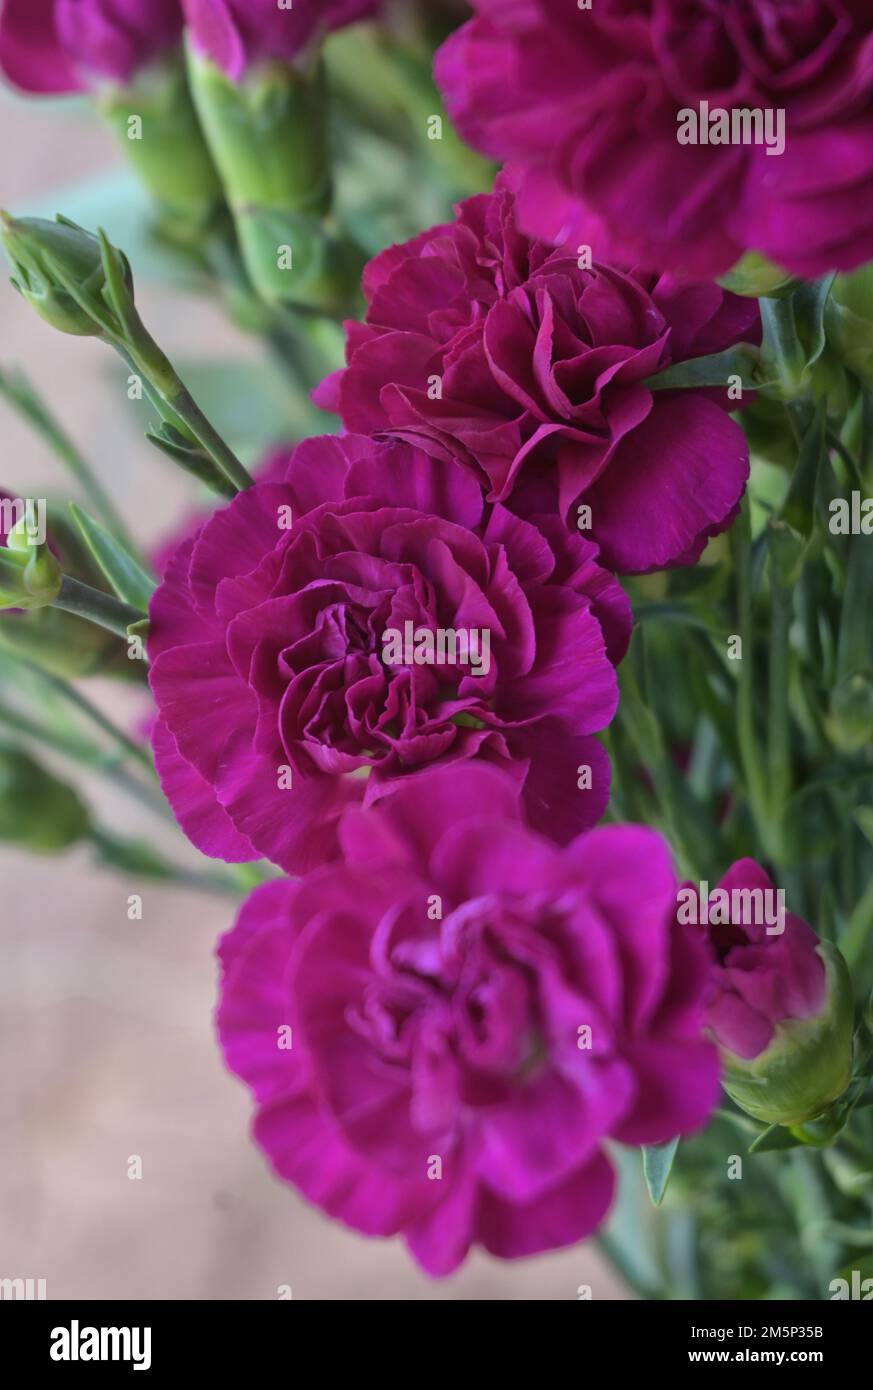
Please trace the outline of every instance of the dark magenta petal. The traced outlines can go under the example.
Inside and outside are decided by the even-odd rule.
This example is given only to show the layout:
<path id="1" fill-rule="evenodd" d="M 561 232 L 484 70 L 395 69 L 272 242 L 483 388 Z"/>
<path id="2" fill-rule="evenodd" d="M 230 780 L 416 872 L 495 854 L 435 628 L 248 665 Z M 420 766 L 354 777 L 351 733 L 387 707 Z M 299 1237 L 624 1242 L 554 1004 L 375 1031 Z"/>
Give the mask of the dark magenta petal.
<path id="1" fill-rule="evenodd" d="M 519 229 L 519 181 L 504 171 L 490 196 L 481 195 L 458 206 L 455 224 L 436 228 L 377 258 L 363 279 L 369 302 L 365 324 L 347 324 L 347 366 L 319 392 L 320 404 L 337 410 L 347 428 L 400 437 L 440 462 L 462 466 L 486 496 L 529 520 L 543 506 L 533 499 L 551 483 L 551 501 L 572 530 L 597 544 L 608 567 L 635 572 L 689 563 L 700 554 L 708 538 L 730 523 L 747 477 L 748 447 L 742 432 L 727 419 L 716 420 L 713 392 L 683 392 L 683 414 L 673 400 L 652 393 L 647 380 L 677 362 L 761 338 L 757 303 L 728 294 L 715 284 L 633 271 L 597 244 L 593 261 L 525 235 Z"/>
<path id="2" fill-rule="evenodd" d="M 258 889 L 222 946 L 223 977 L 219 1029 L 227 1063 L 253 1090 L 257 1108 L 255 1136 L 277 1173 L 334 1217 L 369 1235 L 403 1234 L 417 1260 L 434 1277 L 451 1273 L 476 1243 L 505 1259 L 568 1245 L 595 1230 L 608 1211 L 615 1185 L 606 1143 L 659 1143 L 705 1124 L 718 1098 L 718 1049 L 702 1035 L 710 987 L 709 961 L 699 936 L 674 926 L 676 880 L 666 847 L 655 833 L 629 826 L 592 832 L 562 850 L 524 824 L 516 782 L 488 767 L 458 760 L 452 766 L 408 777 L 366 809 L 349 809 L 339 832 L 339 860 L 291 884 Z M 293 1031 L 293 1050 L 276 1057 L 282 1026 Z"/>
<path id="3" fill-rule="evenodd" d="M 0 15 L 0 69 L 9 81 L 25 91 L 37 93 L 62 93 L 80 90 L 85 85 L 77 73 L 72 57 L 60 42 L 55 23 L 56 0 L 6 0 Z"/>
<path id="4" fill-rule="evenodd" d="M 157 721 L 152 736 L 156 767 L 163 791 L 179 823 L 194 845 L 207 856 L 233 863 L 248 862 L 260 857 L 246 836 L 240 834 L 218 801 L 215 790 L 181 755 L 170 733 L 161 721 Z"/>
<path id="5" fill-rule="evenodd" d="M 271 60 L 290 62 L 323 30 L 336 29 L 371 15 L 375 12 L 377 0 L 294 0 L 293 5 L 279 6 L 275 0 L 182 0 L 187 22 L 198 46 L 235 81 L 240 81 L 249 66 Z"/>
<path id="6" fill-rule="evenodd" d="M 484 153 L 511 166 L 523 229 L 558 244 L 588 244 L 597 256 L 698 277 L 721 274 L 746 251 L 760 252 L 796 274 L 812 280 L 834 269 L 848 270 L 873 258 L 872 127 L 873 77 L 870 54 L 873 14 L 868 5 L 820 0 L 768 8 L 765 22 L 759 5 L 722 5 L 674 0 L 630 7 L 607 0 L 587 11 L 546 1 L 508 5 L 473 0 L 474 17 L 448 40 L 437 55 L 434 72 L 450 112 L 466 140 Z M 678 112 L 697 111 L 705 100 L 711 113 L 725 108 L 784 113 L 784 136 L 771 129 L 767 143 L 679 143 Z"/>

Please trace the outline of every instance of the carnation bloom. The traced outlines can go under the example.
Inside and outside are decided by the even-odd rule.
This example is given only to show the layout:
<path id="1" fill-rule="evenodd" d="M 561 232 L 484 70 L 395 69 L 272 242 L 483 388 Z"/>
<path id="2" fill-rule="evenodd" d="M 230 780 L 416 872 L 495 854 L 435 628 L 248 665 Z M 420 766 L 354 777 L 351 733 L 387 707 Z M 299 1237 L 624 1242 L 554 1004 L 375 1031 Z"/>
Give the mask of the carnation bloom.
<path id="1" fill-rule="evenodd" d="M 757 306 L 710 283 L 688 285 L 669 277 L 630 272 L 595 261 L 590 269 L 580 268 L 580 257 L 523 236 L 516 225 L 516 195 L 502 176 L 493 195 L 479 195 L 459 205 L 455 223 L 435 228 L 376 257 L 365 270 L 366 322 L 348 324 L 347 368 L 320 385 L 315 398 L 322 407 L 339 411 L 348 429 L 400 433 L 435 455 L 456 459 L 473 471 L 492 499 L 525 514 L 531 506 L 558 509 L 572 527 L 589 525 L 577 507 L 591 506 L 590 536 L 600 546 L 603 563 L 622 572 L 640 572 L 697 560 L 708 538 L 729 524 L 745 486 L 749 466 L 746 436 L 729 417 L 727 393 L 709 390 L 651 391 L 645 381 L 670 365 L 761 336 Z"/>
<path id="2" fill-rule="evenodd" d="M 78 91 L 107 79 L 126 85 L 136 73 L 178 42 L 183 24 L 180 0 L 7 0 L 0 4 L 0 69 L 9 81 L 25 91 L 39 93 L 62 93 Z"/>
<path id="3" fill-rule="evenodd" d="M 378 0 L 294 0 L 293 7 L 280 8 L 275 0 L 183 0 L 186 20 L 198 48 L 205 53 L 235 81 L 239 81 L 249 66 L 268 60 L 292 61 L 319 33 L 343 27 L 373 14 L 378 7 Z"/>
<path id="4" fill-rule="evenodd" d="M 523 785 L 525 810 L 532 824 L 565 842 L 600 816 L 608 798 L 609 762 L 594 734 L 610 722 L 618 700 L 614 663 L 624 654 L 631 624 L 627 600 L 615 580 L 598 565 L 593 544 L 566 532 L 553 517 L 524 521 L 498 505 L 486 508 L 473 476 L 421 453 L 405 443 L 350 436 L 309 440 L 294 451 L 280 483 L 258 483 L 216 514 L 176 553 L 150 606 L 151 685 L 161 714 L 154 745 L 163 787 L 186 833 L 205 853 L 229 860 L 266 856 L 295 873 L 335 855 L 337 820 L 349 802 L 373 803 L 394 783 L 438 761 L 482 759 L 501 764 Z M 431 661 L 397 648 L 410 632 L 444 642 Z M 464 634 L 470 651 L 453 645 Z"/>
<path id="5" fill-rule="evenodd" d="M 839 953 L 818 938 L 807 922 L 785 910 L 785 899 L 756 861 L 745 859 L 733 865 L 711 896 L 707 932 L 716 959 L 705 1023 L 721 1049 L 726 1063 L 725 1088 L 743 1109 L 769 1123 L 796 1123 L 818 1115 L 845 1090 L 851 1071 L 853 1018 L 852 992 L 846 967 Z M 679 921 L 688 920 L 680 907 Z"/>
<path id="6" fill-rule="evenodd" d="M 700 936 L 675 922 L 676 883 L 667 847 L 655 832 L 630 826 L 595 829 L 561 850 L 522 825 L 516 784 L 484 765 L 456 764 L 406 784 L 367 813 L 352 808 L 341 823 L 342 859 L 297 882 L 272 882 L 254 892 L 219 949 L 223 970 L 218 1026 L 227 1064 L 251 1086 L 258 1107 L 253 1133 L 277 1172 L 333 1217 L 370 1236 L 404 1235 L 415 1258 L 433 1276 L 451 1273 L 474 1243 L 505 1259 L 574 1243 L 597 1228 L 610 1206 L 616 1179 L 602 1144 L 606 1138 L 633 1145 L 660 1143 L 705 1124 L 719 1093 L 717 1050 L 700 1035 L 709 961 Z"/>
<path id="7" fill-rule="evenodd" d="M 724 273 L 745 250 L 755 250 L 801 276 L 814 277 L 873 258 L 873 9 L 868 0 L 735 0 L 597 0 L 589 10 L 549 0 L 472 0 L 476 16 L 448 40 L 437 56 L 436 77 L 460 132 L 480 151 L 516 165 L 522 180 L 522 221 L 528 231 L 547 238 L 593 240 L 601 255 L 629 256 L 659 268 L 704 275 Z M 785 111 L 785 152 L 768 155 L 765 144 L 679 144 L 679 111 L 699 109 L 702 101 L 715 110 Z"/>

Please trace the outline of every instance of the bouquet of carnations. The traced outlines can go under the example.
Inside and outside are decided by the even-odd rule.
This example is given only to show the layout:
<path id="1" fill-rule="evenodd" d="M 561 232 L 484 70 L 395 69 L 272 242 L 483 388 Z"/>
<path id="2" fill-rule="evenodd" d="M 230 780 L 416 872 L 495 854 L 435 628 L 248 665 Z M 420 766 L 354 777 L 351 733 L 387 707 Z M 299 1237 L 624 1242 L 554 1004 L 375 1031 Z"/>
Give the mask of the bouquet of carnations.
<path id="1" fill-rule="evenodd" d="M 197 877 L 112 830 L 44 755 L 58 752 L 171 813 L 210 866 L 200 877 L 238 908 L 219 944 L 218 1045 L 254 1097 L 254 1138 L 279 1178 L 363 1236 L 400 1237 L 430 1276 L 448 1276 L 477 1244 L 503 1260 L 549 1251 L 593 1236 L 643 1298 L 873 1298 L 873 182 L 873 13 L 867 0 L 716 4 L 703 0 L 473 0 L 7 0 L 0 7 L 0 68 L 11 86 L 36 94 L 84 93 L 112 128 L 148 198 L 148 235 L 176 276 L 220 304 L 281 375 L 294 420 L 265 458 L 229 439 L 143 321 L 136 253 L 96 225 L 4 212 L 1 233 L 16 289 L 53 329 L 99 340 L 121 358 L 128 395 L 151 411 L 147 445 L 125 467 L 186 469 L 200 510 L 154 557 L 102 483 L 34 384 L 4 373 L 0 393 L 55 446 L 77 485 L 71 504 L 28 497 L 28 480 L 4 474 L 0 540 L 0 836 L 43 854 L 89 840 L 102 864 L 133 881 Z M 86 682 L 99 674 L 151 690 L 148 738 L 116 727 L 91 702 Z"/>

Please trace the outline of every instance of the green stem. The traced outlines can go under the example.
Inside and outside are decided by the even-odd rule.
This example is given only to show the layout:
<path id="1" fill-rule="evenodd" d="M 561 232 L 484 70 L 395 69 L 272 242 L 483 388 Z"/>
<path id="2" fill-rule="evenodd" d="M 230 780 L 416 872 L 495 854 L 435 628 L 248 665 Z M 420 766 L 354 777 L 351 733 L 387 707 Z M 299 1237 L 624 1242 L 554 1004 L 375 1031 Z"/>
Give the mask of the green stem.
<path id="1" fill-rule="evenodd" d="M 174 818 L 167 803 L 155 785 L 145 785 L 127 771 L 119 754 L 109 755 L 95 745 L 68 735 L 43 723 L 31 719 L 0 703 L 0 724 L 11 730 L 32 740 L 37 749 L 50 747 L 77 764 L 106 778 L 154 812 L 172 821 Z"/>
<path id="2" fill-rule="evenodd" d="M 240 492 L 252 486 L 254 480 L 230 448 L 204 415 L 178 377 L 175 377 L 175 393 L 165 395 L 164 399 L 191 431 L 199 443 L 217 465 L 222 475 Z"/>
<path id="3" fill-rule="evenodd" d="M 873 655 L 873 643 L 871 639 L 871 603 L 873 599 L 873 549 L 867 536 L 859 535 L 851 537 L 837 648 L 836 682 L 844 681 L 859 672 L 869 669 Z"/>
<path id="4" fill-rule="evenodd" d="M 782 868 L 786 855 L 786 836 L 785 813 L 792 789 L 792 770 L 789 713 L 789 633 L 791 617 L 791 600 L 789 592 L 776 575 L 771 576 L 771 617 L 769 663 L 767 764 L 769 777 L 769 799 L 773 841 L 771 849 L 779 851 L 771 855 Z"/>
<path id="5" fill-rule="evenodd" d="M 143 615 L 140 611 L 116 598 L 68 576 L 64 576 L 59 593 L 51 605 L 86 619 L 121 637 L 127 637 L 129 627 L 142 621 Z"/>
<path id="6" fill-rule="evenodd" d="M 862 389 L 861 442 L 861 467 L 865 489 L 869 489 L 873 484 L 873 393 L 866 387 Z"/>
<path id="7" fill-rule="evenodd" d="M 754 649 L 751 548 L 751 529 L 748 498 L 745 498 L 731 534 L 735 563 L 739 635 L 742 642 L 742 659 L 740 665 L 737 702 L 737 737 L 749 805 L 759 837 L 766 846 L 770 840 L 768 798 L 763 762 L 755 728 L 754 705 Z"/>
<path id="8" fill-rule="evenodd" d="M 59 697 L 74 707 L 116 744 L 126 757 L 133 758 L 147 770 L 152 778 L 156 777 L 153 760 L 150 751 L 143 745 L 137 742 L 115 724 L 84 695 L 63 678 L 54 675 L 29 662 L 25 662 L 28 672 Z"/>
<path id="9" fill-rule="evenodd" d="M 98 827 L 91 827 L 89 839 L 106 866 L 127 874 L 139 874 L 156 882 L 176 885 L 238 898 L 241 892 L 234 879 L 220 872 L 190 870 L 179 867 L 166 860 L 149 847 L 145 849 L 138 842 L 124 840 Z"/>

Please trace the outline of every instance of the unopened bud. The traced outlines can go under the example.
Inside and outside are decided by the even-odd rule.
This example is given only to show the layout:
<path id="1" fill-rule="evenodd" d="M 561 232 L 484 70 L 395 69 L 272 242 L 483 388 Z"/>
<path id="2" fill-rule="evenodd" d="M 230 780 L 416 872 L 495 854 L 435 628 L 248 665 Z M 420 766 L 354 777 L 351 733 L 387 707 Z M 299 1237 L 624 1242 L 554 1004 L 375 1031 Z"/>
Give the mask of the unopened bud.
<path id="1" fill-rule="evenodd" d="M 106 281 L 99 238 L 62 217 L 52 221 L 39 218 L 14 218 L 0 212 L 0 238 L 14 271 L 13 284 L 41 317 L 61 332 L 79 336 L 102 336 L 113 315 L 104 295 Z M 132 279 L 128 265 L 123 262 L 128 291 L 132 291 Z"/>
<path id="2" fill-rule="evenodd" d="M 60 566 L 46 544 L 32 545 L 28 537 L 26 521 L 22 521 L 10 532 L 6 548 L 0 548 L 0 608 L 27 610 L 43 608 L 53 603 L 61 590 L 62 574 Z"/>
<path id="3" fill-rule="evenodd" d="M 851 1078 L 854 1011 L 851 982 L 846 964 L 837 949 L 821 941 L 815 950 L 826 970 L 826 984 L 823 1004 L 817 1013 L 803 1018 L 787 1018 L 777 1024 L 770 1044 L 751 1060 L 724 1051 L 725 1068 L 724 1086 L 730 1096 L 743 1111 L 768 1124 L 803 1126 L 809 1131 L 803 1142 L 824 1144 L 831 1141 L 829 1107 L 843 1094 Z M 808 1127 L 809 1121 L 819 1121 L 819 1132 Z"/>

